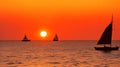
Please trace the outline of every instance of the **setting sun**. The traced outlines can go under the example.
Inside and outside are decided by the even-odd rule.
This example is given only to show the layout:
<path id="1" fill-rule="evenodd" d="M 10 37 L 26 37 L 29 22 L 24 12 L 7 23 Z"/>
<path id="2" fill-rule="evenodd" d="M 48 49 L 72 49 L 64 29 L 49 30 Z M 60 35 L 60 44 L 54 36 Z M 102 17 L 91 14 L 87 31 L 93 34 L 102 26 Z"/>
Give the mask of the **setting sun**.
<path id="1" fill-rule="evenodd" d="M 40 34 L 41 37 L 46 37 L 47 36 L 47 32 L 45 31 L 41 31 Z"/>

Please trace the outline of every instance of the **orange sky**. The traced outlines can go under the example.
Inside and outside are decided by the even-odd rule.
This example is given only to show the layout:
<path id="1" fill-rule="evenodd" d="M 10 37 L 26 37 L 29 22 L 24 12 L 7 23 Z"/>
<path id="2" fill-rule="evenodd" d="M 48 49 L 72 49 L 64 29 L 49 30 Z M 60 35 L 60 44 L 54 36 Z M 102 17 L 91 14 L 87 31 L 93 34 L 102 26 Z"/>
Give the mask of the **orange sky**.
<path id="1" fill-rule="evenodd" d="M 112 15 L 113 14 L 114 16 L 113 39 L 118 40 L 120 40 L 120 4 L 119 6 L 120 0 L 0 0 L 0 40 L 21 40 L 26 32 L 26 34 L 27 34 L 30 39 L 34 40 L 38 40 L 43 39 L 39 36 L 39 32 L 42 30 L 47 30 L 48 32 L 48 36 L 44 39 L 48 40 L 52 40 L 55 33 L 57 33 L 61 41 L 62 40 L 98 40 L 106 26 L 110 23 Z"/>

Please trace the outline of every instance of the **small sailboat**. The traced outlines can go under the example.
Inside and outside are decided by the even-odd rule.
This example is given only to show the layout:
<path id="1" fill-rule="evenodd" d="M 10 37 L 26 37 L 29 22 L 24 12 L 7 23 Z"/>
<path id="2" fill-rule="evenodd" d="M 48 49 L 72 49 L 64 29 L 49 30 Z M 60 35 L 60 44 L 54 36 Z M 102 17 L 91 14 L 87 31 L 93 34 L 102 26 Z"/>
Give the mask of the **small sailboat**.
<path id="1" fill-rule="evenodd" d="M 25 35 L 22 41 L 30 41 L 27 37 L 26 35 Z"/>
<path id="2" fill-rule="evenodd" d="M 118 50 L 120 48 L 117 46 L 112 47 L 111 42 L 112 44 L 112 29 L 113 17 L 111 23 L 107 26 L 102 35 L 100 39 L 97 44 L 98 45 L 104 45 L 104 47 L 95 47 L 95 50 L 101 50 L 105 51 Z"/>
<path id="3" fill-rule="evenodd" d="M 58 38 L 57 33 L 53 39 L 53 41 L 58 41 Z"/>

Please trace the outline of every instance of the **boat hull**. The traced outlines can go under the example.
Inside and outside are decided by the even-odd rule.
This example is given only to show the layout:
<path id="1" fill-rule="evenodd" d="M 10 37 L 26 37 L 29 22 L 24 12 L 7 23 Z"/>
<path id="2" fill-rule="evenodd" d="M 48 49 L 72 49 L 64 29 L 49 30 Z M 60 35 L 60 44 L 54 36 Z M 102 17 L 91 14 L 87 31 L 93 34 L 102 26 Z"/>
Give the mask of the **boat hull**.
<path id="1" fill-rule="evenodd" d="M 23 40 L 21 41 L 28 42 L 32 40 L 30 40 Z"/>
<path id="2" fill-rule="evenodd" d="M 119 50 L 119 47 L 95 47 L 95 50 L 107 51 L 115 50 Z"/>
<path id="3" fill-rule="evenodd" d="M 55 41 L 59 41 L 57 40 L 52 40 Z"/>

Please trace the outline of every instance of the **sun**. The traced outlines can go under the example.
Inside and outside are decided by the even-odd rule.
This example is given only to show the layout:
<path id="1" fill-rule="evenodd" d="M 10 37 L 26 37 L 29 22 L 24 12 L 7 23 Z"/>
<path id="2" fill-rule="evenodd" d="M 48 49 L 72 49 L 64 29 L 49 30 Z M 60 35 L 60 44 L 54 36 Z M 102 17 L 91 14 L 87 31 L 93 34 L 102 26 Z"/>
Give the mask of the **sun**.
<path id="1" fill-rule="evenodd" d="M 41 37 L 46 37 L 47 36 L 47 32 L 45 31 L 41 31 L 40 34 Z"/>

